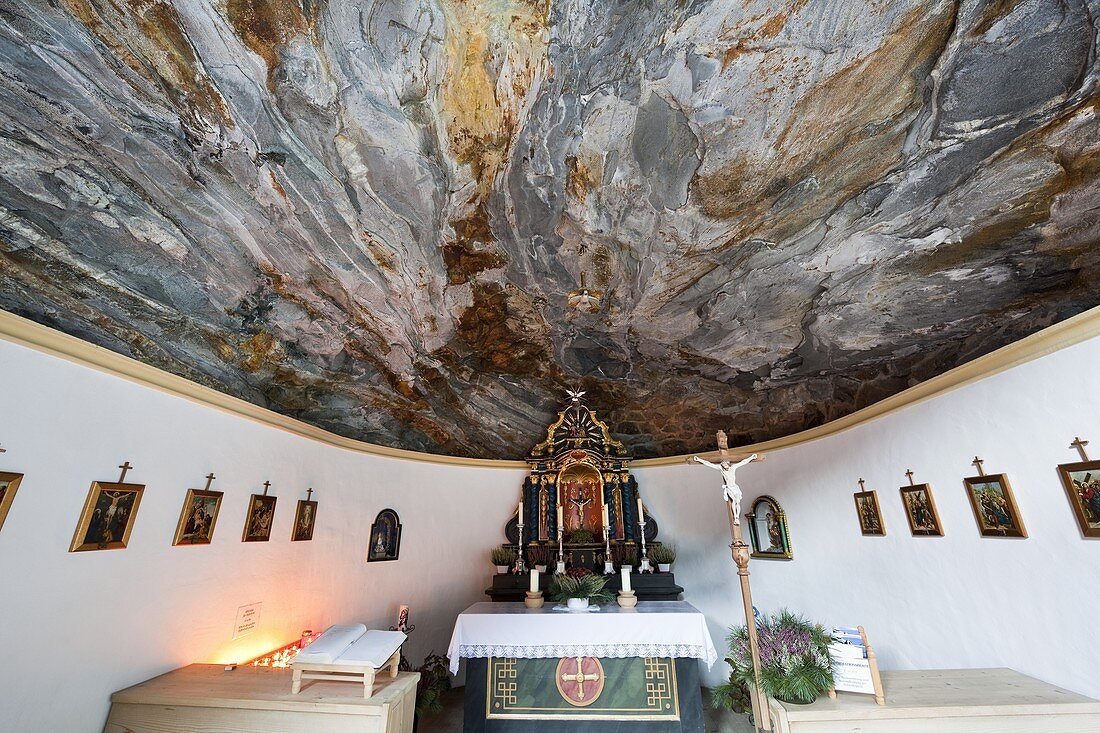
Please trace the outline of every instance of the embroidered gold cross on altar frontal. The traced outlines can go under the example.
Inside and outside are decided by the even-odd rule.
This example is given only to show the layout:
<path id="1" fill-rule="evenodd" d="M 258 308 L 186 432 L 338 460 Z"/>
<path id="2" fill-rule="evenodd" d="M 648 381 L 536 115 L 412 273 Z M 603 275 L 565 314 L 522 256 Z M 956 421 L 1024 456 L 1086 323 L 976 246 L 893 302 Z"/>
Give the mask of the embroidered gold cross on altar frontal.
<path id="1" fill-rule="evenodd" d="M 584 682 L 595 682 L 601 679 L 600 673 L 587 674 L 583 673 L 583 657 L 576 657 L 577 668 L 577 672 L 573 674 L 561 674 L 562 681 L 571 681 L 577 683 L 577 698 L 582 701 L 585 699 Z"/>

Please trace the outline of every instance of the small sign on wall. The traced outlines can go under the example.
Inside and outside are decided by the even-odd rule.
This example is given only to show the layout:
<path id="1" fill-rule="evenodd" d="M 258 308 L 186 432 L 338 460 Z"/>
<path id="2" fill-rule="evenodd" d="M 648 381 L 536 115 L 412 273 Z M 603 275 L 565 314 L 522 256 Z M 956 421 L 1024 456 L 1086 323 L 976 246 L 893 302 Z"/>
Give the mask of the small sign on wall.
<path id="1" fill-rule="evenodd" d="M 232 640 L 245 636 L 254 631 L 258 624 L 260 619 L 262 603 L 260 602 L 238 607 Z"/>

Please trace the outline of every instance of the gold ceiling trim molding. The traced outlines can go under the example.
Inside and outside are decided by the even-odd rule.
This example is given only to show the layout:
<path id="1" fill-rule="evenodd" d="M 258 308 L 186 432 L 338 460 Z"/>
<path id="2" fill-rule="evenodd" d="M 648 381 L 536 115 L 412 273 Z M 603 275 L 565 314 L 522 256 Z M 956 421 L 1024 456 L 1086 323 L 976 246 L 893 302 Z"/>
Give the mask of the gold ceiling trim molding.
<path id="1" fill-rule="evenodd" d="M 0 309 L 0 338 L 72 362 L 309 439 L 347 450 L 390 458 L 448 465 L 488 468 L 528 469 L 525 460 L 478 459 L 440 455 L 382 446 L 344 437 L 229 395 Z M 814 428 L 780 438 L 735 448 L 737 453 L 764 452 L 791 447 L 832 435 L 1063 349 L 1100 336 L 1100 306 L 1061 322 L 857 411 Z M 634 460 L 631 467 L 652 467 L 683 464 L 688 455 Z"/>

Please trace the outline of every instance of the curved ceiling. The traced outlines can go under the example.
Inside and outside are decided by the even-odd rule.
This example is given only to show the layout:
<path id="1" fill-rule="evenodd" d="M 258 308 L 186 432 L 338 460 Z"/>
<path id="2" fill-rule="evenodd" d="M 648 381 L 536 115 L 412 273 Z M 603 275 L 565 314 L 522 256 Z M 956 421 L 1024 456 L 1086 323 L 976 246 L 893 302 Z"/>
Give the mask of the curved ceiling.
<path id="1" fill-rule="evenodd" d="M 1097 0 L 665 2 L 478 0 L 308 1 L 0 0 L 0 307 L 347 437 L 395 447 L 473 457 L 516 458 L 530 450 L 575 384 L 639 458 L 708 449 L 719 427 L 738 443 L 766 440 L 835 419 L 1100 303 L 1100 125 L 1097 121 Z M 582 276 L 603 298 L 596 314 L 568 307 Z"/>

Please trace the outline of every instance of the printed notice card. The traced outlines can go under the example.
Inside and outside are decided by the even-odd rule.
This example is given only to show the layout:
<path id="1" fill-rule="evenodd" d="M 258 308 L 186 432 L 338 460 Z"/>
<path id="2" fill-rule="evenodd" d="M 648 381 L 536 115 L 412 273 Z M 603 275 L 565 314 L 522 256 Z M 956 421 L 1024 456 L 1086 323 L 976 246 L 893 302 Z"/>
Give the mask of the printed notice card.
<path id="1" fill-rule="evenodd" d="M 259 602 L 239 607 L 237 612 L 233 635 L 234 640 L 249 634 L 254 631 L 259 622 L 260 618 L 262 603 Z"/>
<path id="2" fill-rule="evenodd" d="M 869 661 L 866 657 L 866 649 L 858 629 L 850 627 L 837 627 L 832 630 L 832 642 L 829 646 L 835 689 L 841 691 L 871 694 L 876 694 Z"/>

